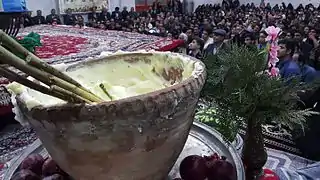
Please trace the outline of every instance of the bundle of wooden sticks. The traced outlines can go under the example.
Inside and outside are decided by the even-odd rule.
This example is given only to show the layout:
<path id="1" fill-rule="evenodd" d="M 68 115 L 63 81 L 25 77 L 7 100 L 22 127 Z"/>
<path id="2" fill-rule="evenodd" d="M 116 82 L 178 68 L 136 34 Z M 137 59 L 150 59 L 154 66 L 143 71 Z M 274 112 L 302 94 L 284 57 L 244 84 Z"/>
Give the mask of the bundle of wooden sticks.
<path id="1" fill-rule="evenodd" d="M 88 103 L 101 102 L 104 100 L 94 94 L 77 82 L 69 76 L 51 66 L 26 49 L 15 40 L 5 33 L 0 30 L 0 75 L 12 81 L 15 81 L 23 85 L 48 95 L 53 96 L 68 102 L 73 103 Z M 24 76 L 10 69 L 11 66 L 17 69 L 39 81 L 45 85 L 31 81 Z M 14 54 L 22 54 L 23 57 L 19 57 Z"/>

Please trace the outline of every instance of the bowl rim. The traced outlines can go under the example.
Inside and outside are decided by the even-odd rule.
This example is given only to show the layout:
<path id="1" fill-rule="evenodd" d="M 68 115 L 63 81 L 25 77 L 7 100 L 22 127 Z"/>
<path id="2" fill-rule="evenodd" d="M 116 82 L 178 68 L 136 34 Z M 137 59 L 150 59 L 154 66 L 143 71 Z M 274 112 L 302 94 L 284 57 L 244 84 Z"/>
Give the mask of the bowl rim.
<path id="1" fill-rule="evenodd" d="M 181 82 L 177 84 L 151 92 L 119 99 L 111 101 L 105 101 L 97 103 L 90 104 L 84 103 L 61 103 L 54 105 L 48 106 L 38 105 L 33 107 L 28 111 L 32 111 L 51 110 L 60 109 L 64 107 L 75 107 L 80 106 L 85 108 L 89 108 L 95 106 L 99 106 L 103 105 L 108 106 L 115 104 L 130 103 L 134 102 L 138 100 L 143 100 L 149 97 L 155 97 L 172 91 L 176 91 L 178 89 L 183 88 L 187 85 L 196 83 L 202 86 L 205 82 L 206 76 L 206 66 L 202 61 L 191 56 L 179 53 L 157 52 L 142 52 L 139 51 L 135 52 L 128 52 L 114 53 L 110 55 L 102 57 L 94 58 L 89 58 L 70 65 L 66 68 L 68 69 L 77 67 L 87 63 L 93 63 L 97 61 L 101 61 L 105 59 L 111 58 L 115 58 L 121 56 L 140 55 L 151 56 L 154 54 L 165 54 L 165 53 L 183 56 L 183 57 L 188 58 L 192 61 L 199 64 L 202 68 L 197 72 L 197 76 L 192 75 Z M 25 104 L 21 97 L 22 93 L 16 96 L 17 101 L 18 101 L 25 106 Z"/>

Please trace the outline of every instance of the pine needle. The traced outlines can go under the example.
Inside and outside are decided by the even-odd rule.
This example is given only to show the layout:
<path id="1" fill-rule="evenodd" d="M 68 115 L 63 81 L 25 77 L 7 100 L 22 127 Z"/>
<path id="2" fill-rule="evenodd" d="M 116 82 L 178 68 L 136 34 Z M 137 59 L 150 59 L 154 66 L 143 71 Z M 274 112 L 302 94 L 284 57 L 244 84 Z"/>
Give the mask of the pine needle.
<path id="1" fill-rule="evenodd" d="M 221 52 L 216 55 L 207 57 L 204 61 L 207 68 L 207 80 L 202 95 L 205 99 L 213 99 L 221 110 L 223 114 L 232 113 L 234 117 L 242 117 L 235 120 L 239 121 L 245 121 L 253 116 L 261 118 L 263 124 L 274 119 L 278 124 L 284 124 L 292 128 L 298 126 L 304 131 L 306 118 L 307 117 L 316 113 L 309 109 L 301 110 L 297 108 L 297 104 L 300 100 L 298 93 L 303 90 L 311 90 L 314 86 L 301 83 L 299 77 L 292 78 L 289 83 L 277 77 L 271 77 L 264 73 L 266 62 L 265 56 L 257 51 L 251 50 L 244 47 L 232 46 L 232 49 L 226 52 Z"/>

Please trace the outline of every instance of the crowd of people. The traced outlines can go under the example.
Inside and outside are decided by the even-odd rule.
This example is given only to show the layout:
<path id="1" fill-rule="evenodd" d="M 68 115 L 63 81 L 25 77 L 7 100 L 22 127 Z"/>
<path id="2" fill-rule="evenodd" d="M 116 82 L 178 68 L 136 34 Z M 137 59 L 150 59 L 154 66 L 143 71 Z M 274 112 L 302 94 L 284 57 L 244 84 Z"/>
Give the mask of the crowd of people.
<path id="1" fill-rule="evenodd" d="M 320 49 L 319 45 L 320 33 L 320 7 L 314 7 L 311 3 L 305 6 L 301 5 L 295 8 L 290 4 L 286 5 L 285 3 L 271 7 L 271 5 L 262 3 L 258 6 L 254 4 L 240 5 L 239 0 L 223 0 L 221 4 L 206 4 L 198 6 L 193 13 L 184 12 L 180 0 L 170 0 L 167 5 L 160 4 L 157 0 L 150 6 L 148 11 L 136 12 L 133 7 L 128 11 L 125 6 L 121 11 L 118 6 L 111 13 L 106 8 L 100 13 L 96 12 L 96 8 L 92 9 L 88 16 L 88 22 L 85 23 L 81 15 L 74 16 L 69 9 L 63 17 L 64 24 L 82 27 L 87 26 L 103 29 L 143 33 L 170 38 L 181 39 L 185 43 L 176 51 L 201 59 L 208 55 L 217 53 L 218 51 L 229 48 L 231 43 L 235 43 L 239 45 L 244 45 L 250 48 L 257 49 L 265 48 L 267 33 L 263 30 L 267 27 L 273 25 L 282 29 L 279 54 L 279 60 L 292 59 L 295 61 L 279 63 L 280 73 L 283 77 L 289 77 L 293 75 L 299 75 L 303 77 L 303 81 L 309 82 L 318 76 L 320 68 Z M 55 9 L 52 9 L 51 14 L 43 18 L 40 10 L 37 11 L 37 15 L 31 18 L 29 14 L 25 16 L 25 26 L 51 23 L 61 24 L 60 16 L 56 14 Z"/>
<path id="2" fill-rule="evenodd" d="M 198 6 L 193 13 L 189 13 L 183 12 L 182 3 L 178 0 L 170 0 L 167 5 L 162 5 L 157 0 L 150 6 L 148 11 L 136 12 L 133 7 L 128 11 L 126 7 L 121 10 L 117 7 L 111 13 L 106 8 L 99 14 L 94 7 L 88 17 L 88 22 L 85 23 L 81 15 L 73 15 L 70 10 L 63 17 L 64 24 L 78 26 L 90 26 L 95 28 L 133 32 L 148 34 L 170 38 L 178 38 L 184 40 L 185 43 L 183 47 L 179 48 L 179 52 L 188 54 L 201 59 L 208 54 L 214 54 L 222 49 L 228 48 L 231 42 L 240 44 L 244 44 L 250 47 L 264 48 L 266 44 L 265 39 L 267 35 L 264 29 L 271 25 L 279 27 L 283 30 L 281 37 L 287 45 L 287 49 L 292 43 L 295 48 L 290 50 L 293 58 L 302 63 L 308 65 L 316 70 L 320 70 L 320 50 L 319 46 L 320 32 L 320 7 L 314 7 L 311 3 L 305 6 L 301 5 L 295 8 L 291 4 L 287 4 L 276 5 L 272 8 L 270 4 L 260 4 L 258 7 L 253 4 L 241 5 L 238 0 L 224 0 L 219 4 L 207 4 Z M 28 26 L 36 24 L 61 24 L 60 15 L 59 17 L 53 8 L 51 14 L 44 17 L 39 9 L 37 15 L 33 17 L 29 15 L 25 15 L 24 25 Z"/>

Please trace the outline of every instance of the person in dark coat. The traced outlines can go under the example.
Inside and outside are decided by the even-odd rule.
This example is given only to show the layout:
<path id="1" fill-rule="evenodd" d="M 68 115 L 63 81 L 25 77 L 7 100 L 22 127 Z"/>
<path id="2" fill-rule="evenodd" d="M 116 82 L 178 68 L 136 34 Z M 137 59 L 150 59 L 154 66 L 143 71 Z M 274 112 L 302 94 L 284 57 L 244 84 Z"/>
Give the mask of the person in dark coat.
<path id="1" fill-rule="evenodd" d="M 174 0 L 168 0 L 167 5 L 167 7 L 169 11 L 173 11 L 174 9 Z"/>
<path id="2" fill-rule="evenodd" d="M 106 22 L 106 21 L 111 19 L 111 15 L 107 8 L 104 8 L 99 16 L 98 21 L 98 22 L 102 23 Z"/>
<path id="3" fill-rule="evenodd" d="M 122 13 L 121 14 L 120 9 L 121 8 L 117 7 L 116 6 L 115 11 L 112 12 L 112 16 L 111 17 L 116 20 L 119 20 L 123 18 L 121 17 Z"/>
<path id="4" fill-rule="evenodd" d="M 123 7 L 123 11 L 121 13 L 121 17 L 124 19 L 128 18 L 126 17 L 129 16 L 129 12 L 127 11 L 127 7 Z"/>
<path id="5" fill-rule="evenodd" d="M 131 7 L 129 14 L 130 17 L 133 18 L 137 18 L 138 17 L 138 13 L 135 11 L 134 7 Z"/>
<path id="6" fill-rule="evenodd" d="M 319 142 L 320 132 L 320 120 L 319 122 L 320 115 L 318 114 L 314 114 L 310 116 L 308 116 L 306 121 L 307 127 L 303 133 L 300 133 L 302 131 L 298 130 L 297 131 L 298 133 L 295 134 L 295 143 L 302 153 L 304 157 L 317 161 L 320 161 L 320 146 Z M 310 108 L 310 109 L 319 113 L 320 111 L 320 88 L 318 88 L 314 91 L 308 92 L 304 92 L 299 95 L 303 103 L 299 104 L 302 109 Z"/>
<path id="7" fill-rule="evenodd" d="M 64 24 L 67 25 L 72 25 L 72 26 L 76 24 L 77 20 L 78 19 L 74 16 L 76 15 L 73 15 L 71 9 L 67 9 L 67 10 L 66 14 L 67 13 L 64 17 Z"/>
<path id="8" fill-rule="evenodd" d="M 32 18 L 33 23 L 37 25 L 42 24 L 46 24 L 46 21 L 44 16 L 42 16 L 42 11 L 41 10 L 37 10 L 37 15 Z"/>
<path id="9" fill-rule="evenodd" d="M 209 45 L 208 46 L 205 52 L 205 56 L 210 55 L 214 55 L 221 50 L 226 50 L 228 47 L 226 43 L 225 41 L 224 43 L 225 37 L 227 34 L 225 30 L 221 29 L 218 29 L 213 32 L 214 35 L 213 40 L 214 38 L 214 43 Z"/>
<path id="10" fill-rule="evenodd" d="M 96 12 L 97 8 L 98 7 L 94 7 L 91 9 L 91 13 L 88 14 L 88 25 L 92 27 L 96 27 L 97 21 L 98 23 L 99 14 Z"/>
<path id="11" fill-rule="evenodd" d="M 312 66 L 314 66 L 313 62 L 310 61 L 309 56 L 310 58 L 310 53 L 312 50 L 313 49 L 312 45 L 304 41 L 303 40 L 301 33 L 297 31 L 297 32 L 294 33 L 294 38 L 297 43 L 298 52 L 299 52 L 301 58 L 303 58 L 307 65 L 308 64 Z"/>
<path id="12" fill-rule="evenodd" d="M 180 0 L 174 0 L 173 12 L 177 12 L 182 13 L 182 2 L 181 4 Z"/>
<path id="13" fill-rule="evenodd" d="M 23 14 L 24 22 L 23 20 L 24 24 L 23 22 L 24 26 L 25 27 L 26 27 L 34 25 L 33 22 L 31 15 L 31 12 L 27 12 Z"/>
<path id="14" fill-rule="evenodd" d="M 60 17 L 56 14 L 56 10 L 54 9 L 52 9 L 51 12 L 51 14 L 46 16 L 46 22 L 50 24 L 53 24 L 54 22 L 58 24 L 62 24 L 61 23 Z"/>
<path id="15" fill-rule="evenodd" d="M 155 0 L 152 5 L 152 10 L 155 11 L 156 14 L 160 13 L 160 12 L 162 8 L 162 7 L 159 1 L 157 0 Z"/>

